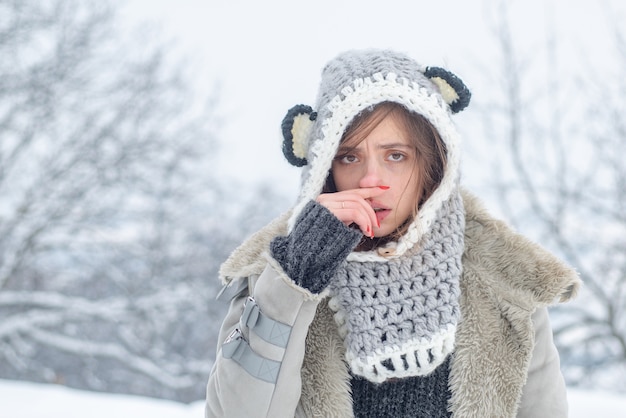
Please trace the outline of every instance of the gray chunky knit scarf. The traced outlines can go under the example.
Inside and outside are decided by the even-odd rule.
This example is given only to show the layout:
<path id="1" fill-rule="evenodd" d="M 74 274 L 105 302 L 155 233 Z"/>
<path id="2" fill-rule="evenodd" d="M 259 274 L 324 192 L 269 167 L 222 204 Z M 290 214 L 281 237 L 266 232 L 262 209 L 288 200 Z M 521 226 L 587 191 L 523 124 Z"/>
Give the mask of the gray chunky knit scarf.
<path id="1" fill-rule="evenodd" d="M 335 311 L 335 318 L 346 348 L 346 357 L 353 374 L 363 377 L 373 382 L 382 382 L 390 378 L 427 375 L 439 366 L 453 350 L 456 328 L 460 313 L 459 308 L 461 265 L 464 229 L 464 210 L 459 193 L 453 193 L 449 199 L 442 204 L 428 234 L 411 250 L 401 256 L 383 261 L 346 261 L 340 267 L 331 282 L 329 307 Z"/>

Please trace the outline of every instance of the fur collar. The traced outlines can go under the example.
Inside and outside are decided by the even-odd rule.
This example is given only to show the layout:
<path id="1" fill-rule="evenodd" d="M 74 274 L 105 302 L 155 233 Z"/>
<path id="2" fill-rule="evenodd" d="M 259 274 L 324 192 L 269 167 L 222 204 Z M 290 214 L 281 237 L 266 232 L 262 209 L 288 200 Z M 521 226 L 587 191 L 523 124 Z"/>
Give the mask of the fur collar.
<path id="1" fill-rule="evenodd" d="M 223 284 L 227 284 L 234 279 L 248 277 L 261 274 L 266 265 L 267 260 L 263 254 L 269 251 L 269 244 L 274 237 L 287 234 L 287 224 L 291 211 L 283 214 L 261 229 L 252 235 L 237 248 L 232 253 L 226 261 L 220 266 L 219 277 Z"/>
<path id="2" fill-rule="evenodd" d="M 465 191 L 463 195 L 466 214 L 465 247 L 462 266 L 474 265 L 487 272 L 496 272 L 496 275 L 485 275 L 497 279 L 484 284 L 492 286 L 493 291 L 500 294 L 502 298 L 531 312 L 539 306 L 545 306 L 560 302 L 566 302 L 576 296 L 581 283 L 577 273 L 557 257 L 544 248 L 512 230 L 506 223 L 491 216 L 476 197 Z"/>
<path id="3" fill-rule="evenodd" d="M 503 296 L 513 302 L 518 298 L 525 299 L 530 296 L 533 305 L 537 303 L 544 305 L 550 304 L 556 301 L 563 302 L 575 297 L 580 285 L 580 281 L 575 273 L 559 259 L 541 247 L 515 232 L 503 222 L 492 217 L 484 208 L 478 198 L 462 189 L 462 195 L 466 212 L 466 222 L 464 262 L 468 260 L 477 260 L 488 269 L 497 269 L 501 271 L 503 280 L 491 284 L 503 292 Z M 267 262 L 263 254 L 268 251 L 270 242 L 276 235 L 287 235 L 287 223 L 292 211 L 283 214 L 254 234 L 235 250 L 220 268 L 219 276 L 224 284 L 236 278 L 261 274 Z"/>

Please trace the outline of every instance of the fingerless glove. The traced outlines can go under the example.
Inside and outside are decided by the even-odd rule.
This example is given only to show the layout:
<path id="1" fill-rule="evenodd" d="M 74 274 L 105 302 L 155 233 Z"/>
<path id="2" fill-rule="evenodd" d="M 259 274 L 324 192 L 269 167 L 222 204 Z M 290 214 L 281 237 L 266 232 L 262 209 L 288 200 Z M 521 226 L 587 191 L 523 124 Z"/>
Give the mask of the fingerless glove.
<path id="1" fill-rule="evenodd" d="M 314 293 L 320 293 L 327 287 L 331 279 L 340 265 L 359 242 L 363 236 L 359 230 L 348 227 L 325 207 L 314 201 L 310 201 L 304 207 L 289 235 L 274 238 L 270 244 L 270 252 L 290 278 L 297 284 Z"/>

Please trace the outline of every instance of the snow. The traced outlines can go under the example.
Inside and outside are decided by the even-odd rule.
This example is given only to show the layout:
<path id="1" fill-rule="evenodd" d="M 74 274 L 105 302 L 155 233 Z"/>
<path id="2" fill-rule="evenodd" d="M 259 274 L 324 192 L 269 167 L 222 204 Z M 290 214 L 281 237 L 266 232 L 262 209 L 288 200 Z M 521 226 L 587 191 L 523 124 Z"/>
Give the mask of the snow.
<path id="1" fill-rule="evenodd" d="M 105 418 L 147 417 L 154 418 L 188 418 L 193 417 L 200 418 L 204 416 L 204 402 L 197 402 L 189 405 L 163 400 L 127 395 L 112 394 L 91 392 L 72 389 L 62 386 L 3 380 L 0 380 L 0 417 L 5 418 Z"/>
<path id="2" fill-rule="evenodd" d="M 163 418 L 200 418 L 204 416 L 204 403 L 200 401 L 187 405 L 169 401 L 125 395 L 99 393 L 82 391 L 55 385 L 40 384 L 17 381 L 0 380 L 0 401 L 2 418 L 82 418 L 87 416 L 91 418 L 115 418 L 138 417 Z M 569 389 L 570 418 L 607 417 L 626 417 L 626 397 L 604 392 L 595 392 Z"/>

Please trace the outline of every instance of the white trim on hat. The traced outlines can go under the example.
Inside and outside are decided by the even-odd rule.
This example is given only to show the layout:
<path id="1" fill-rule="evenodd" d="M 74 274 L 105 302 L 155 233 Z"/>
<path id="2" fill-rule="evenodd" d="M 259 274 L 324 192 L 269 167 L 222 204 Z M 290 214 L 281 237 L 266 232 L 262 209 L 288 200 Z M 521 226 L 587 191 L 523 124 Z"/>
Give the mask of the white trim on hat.
<path id="1" fill-rule="evenodd" d="M 303 208 L 309 200 L 314 200 L 321 193 L 343 134 L 350 123 L 361 111 L 386 101 L 397 102 L 408 109 L 425 117 L 437 130 L 447 147 L 447 167 L 440 185 L 419 210 L 418 215 L 398 242 L 391 243 L 383 257 L 378 251 L 354 252 L 348 256 L 348 260 L 363 261 L 383 261 L 400 256 L 415 245 L 430 228 L 438 210 L 458 186 L 460 159 L 460 138 L 451 118 L 450 110 L 440 94 L 414 82 L 390 72 L 385 77 L 381 72 L 368 77 L 353 80 L 352 85 L 343 88 L 340 95 L 335 96 L 327 105 L 331 115 L 322 121 L 322 138 L 311 138 L 308 158 L 310 169 L 303 184 L 300 196 L 288 223 L 289 231 L 293 229 L 296 220 Z"/>

